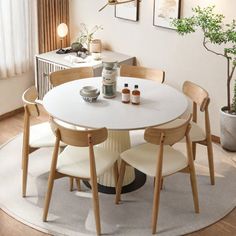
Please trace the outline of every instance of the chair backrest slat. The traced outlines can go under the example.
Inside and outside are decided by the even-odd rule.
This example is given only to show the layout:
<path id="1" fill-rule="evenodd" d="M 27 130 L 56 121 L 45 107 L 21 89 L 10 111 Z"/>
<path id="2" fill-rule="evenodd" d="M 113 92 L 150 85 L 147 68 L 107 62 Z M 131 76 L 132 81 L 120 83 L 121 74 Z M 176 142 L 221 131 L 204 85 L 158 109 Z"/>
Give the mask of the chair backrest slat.
<path id="1" fill-rule="evenodd" d="M 194 83 L 189 81 L 185 81 L 182 89 L 184 94 L 187 96 L 194 102 L 198 105 L 200 106 L 200 110 L 203 111 L 205 111 L 205 109 L 209 102 L 209 95 L 207 91 L 198 85 Z"/>
<path id="2" fill-rule="evenodd" d="M 102 128 L 90 130 L 75 130 L 66 128 L 57 123 L 52 117 L 50 121 L 52 130 L 56 136 L 58 135 L 58 131 L 59 131 L 60 137 L 59 137 L 61 141 L 69 145 L 81 147 L 85 147 L 89 146 L 89 137 L 91 137 L 92 143 L 94 145 L 104 142 L 107 138 L 108 133 L 106 128 Z"/>
<path id="3" fill-rule="evenodd" d="M 140 78 L 153 80 L 159 82 L 159 83 L 163 83 L 165 78 L 165 72 L 161 70 L 149 68 L 138 66 L 134 66 L 123 64 L 122 63 L 120 70 L 120 75 L 123 76 Z"/>
<path id="4" fill-rule="evenodd" d="M 166 145 L 172 145 L 177 142 L 184 138 L 185 135 L 191 119 L 191 116 L 189 116 L 189 118 L 182 124 L 176 127 L 170 128 L 166 128 L 150 127 L 146 129 L 144 135 L 144 139 L 148 142 L 154 144 L 159 145 L 161 141 L 162 135 L 164 135 L 164 140 L 163 144 Z"/>
<path id="5" fill-rule="evenodd" d="M 54 87 L 62 84 L 68 82 L 75 80 L 86 78 L 89 78 L 94 76 L 93 68 L 91 67 L 82 67 L 78 68 L 73 68 L 62 70 L 56 71 L 51 73 L 50 76 L 50 82 Z"/>
<path id="6" fill-rule="evenodd" d="M 25 109 L 27 113 L 31 116 L 39 116 L 39 110 L 38 106 L 35 101 L 38 97 L 38 93 L 36 87 L 34 86 L 32 86 L 23 93 L 22 98 L 23 101 L 25 105 Z"/>

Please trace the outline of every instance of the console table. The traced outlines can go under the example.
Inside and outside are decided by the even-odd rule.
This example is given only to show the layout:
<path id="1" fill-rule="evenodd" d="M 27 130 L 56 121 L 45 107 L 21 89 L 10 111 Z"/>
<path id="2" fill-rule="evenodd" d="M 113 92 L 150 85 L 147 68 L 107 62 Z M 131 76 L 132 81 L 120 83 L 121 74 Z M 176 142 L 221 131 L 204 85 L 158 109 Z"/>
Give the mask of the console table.
<path id="1" fill-rule="evenodd" d="M 56 51 L 53 51 L 37 55 L 35 61 L 36 65 L 35 76 L 35 84 L 37 88 L 39 95 L 39 99 L 42 100 L 44 96 L 52 87 L 49 80 L 49 74 L 52 72 L 69 68 L 77 67 L 81 67 L 92 66 L 94 70 L 94 76 L 101 76 L 102 66 L 102 61 L 116 61 L 120 64 L 126 64 L 133 65 L 135 62 L 135 57 L 131 57 L 126 55 L 111 51 L 104 50 L 101 54 L 101 60 L 94 60 L 91 55 L 86 58 L 87 63 L 72 63 L 68 60 L 65 59 L 66 56 L 71 55 L 76 55 L 75 53 L 61 54 L 56 54 Z"/>

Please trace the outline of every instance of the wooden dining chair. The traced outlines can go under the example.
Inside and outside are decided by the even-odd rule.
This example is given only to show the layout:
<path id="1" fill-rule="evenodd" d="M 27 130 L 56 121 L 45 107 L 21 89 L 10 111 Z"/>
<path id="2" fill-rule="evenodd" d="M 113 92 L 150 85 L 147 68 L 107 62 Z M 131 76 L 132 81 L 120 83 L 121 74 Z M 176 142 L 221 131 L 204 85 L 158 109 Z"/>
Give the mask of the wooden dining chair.
<path id="1" fill-rule="evenodd" d="M 211 133 L 209 113 L 208 109 L 210 101 L 209 95 L 207 91 L 198 85 L 194 83 L 189 81 L 185 81 L 182 88 L 183 93 L 189 98 L 191 99 L 192 103 L 192 114 L 193 114 L 191 123 L 192 127 L 190 133 L 190 137 L 192 142 L 193 154 L 194 160 L 196 156 L 196 145 L 198 144 L 205 145 L 207 148 L 210 179 L 211 184 L 214 185 L 215 183 L 214 167 L 213 152 Z M 200 112 L 204 113 L 205 123 L 205 129 L 202 129 L 197 123 L 198 111 L 198 107 Z M 177 119 L 160 127 L 164 128 L 171 127 L 178 125 L 186 121 L 184 119 Z"/>
<path id="2" fill-rule="evenodd" d="M 25 197 L 26 195 L 27 181 L 28 169 L 29 155 L 36 150 L 43 147 L 53 147 L 55 142 L 55 137 L 51 130 L 48 121 L 31 127 L 30 122 L 32 117 L 39 117 L 40 113 L 39 104 L 36 103 L 36 99 L 38 98 L 38 94 L 36 88 L 33 86 L 26 90 L 23 94 L 22 99 L 24 103 L 24 128 L 23 135 L 22 158 L 22 196 Z M 62 147 L 66 145 L 62 143 Z"/>
<path id="3" fill-rule="evenodd" d="M 86 78 L 89 78 L 94 76 L 93 68 L 91 67 L 80 67 L 78 68 L 73 68 L 62 70 L 56 71 L 51 73 L 50 76 L 50 82 L 53 86 L 54 87 L 62 84 L 68 82 L 75 80 Z"/>
<path id="4" fill-rule="evenodd" d="M 198 193 L 197 189 L 196 178 L 191 145 L 191 141 L 189 136 L 189 132 L 191 128 L 190 121 L 190 116 L 189 119 L 179 126 L 171 128 L 156 128 L 158 127 L 147 128 L 145 131 L 144 137 L 147 143 L 136 146 L 124 152 L 120 155 L 122 159 L 120 169 L 118 182 L 116 192 L 116 205 L 120 201 L 122 185 L 126 167 L 128 164 L 149 176 L 155 178 L 154 187 L 153 207 L 152 212 L 152 233 L 155 234 L 156 232 L 160 198 L 161 182 L 163 177 L 171 175 L 182 170 L 187 170 L 190 174 L 190 179 L 194 203 L 195 212 L 199 213 Z M 172 147 L 173 144 L 179 141 L 186 136 L 186 142 L 187 156 Z"/>
<path id="5" fill-rule="evenodd" d="M 103 142 L 107 139 L 108 133 L 107 129 L 103 128 L 91 130 L 74 130 L 66 128 L 56 123 L 53 118 L 51 121 L 51 127 L 56 137 L 55 145 L 52 160 L 50 173 L 48 181 L 48 188 L 46 196 L 43 217 L 43 221 L 47 220 L 48 211 L 54 183 L 54 180 L 64 177 L 70 177 L 88 180 L 90 180 L 93 199 L 93 206 L 94 210 L 97 234 L 100 235 L 101 233 L 99 202 L 97 182 L 97 178 L 113 166 L 115 175 L 114 176 L 115 183 L 117 183 L 118 177 L 117 175 L 118 171 L 117 160 L 119 157 L 119 153 L 109 151 L 97 145 Z M 59 154 L 59 146 L 61 141 L 69 145 L 61 152 Z"/>
<path id="6" fill-rule="evenodd" d="M 160 83 L 163 83 L 165 79 L 165 72 L 161 70 L 149 68 L 138 66 L 134 66 L 130 65 L 122 64 L 120 68 L 120 75 L 123 76 L 139 78 L 148 79 L 156 81 Z"/>
<path id="7" fill-rule="evenodd" d="M 120 76 L 132 77 L 137 78 L 147 79 L 155 81 L 159 83 L 164 83 L 165 79 L 165 72 L 161 70 L 143 67 L 139 66 L 135 66 L 124 64 L 123 63 L 120 67 Z M 139 144 L 144 142 L 143 135 L 144 137 L 144 130 L 133 130 L 135 131 L 130 131 L 130 135 L 132 144 L 135 145 Z"/>
<path id="8" fill-rule="evenodd" d="M 50 82 L 53 87 L 55 87 L 64 83 L 80 79 L 89 78 L 94 76 L 94 74 L 93 67 L 81 67 L 77 68 L 71 68 L 63 70 L 56 71 L 51 73 L 49 77 L 50 78 Z M 74 182 L 72 177 L 70 180 L 70 189 L 72 192 L 73 188 L 73 184 Z M 77 182 L 78 189 L 80 189 L 80 180 L 78 179 L 76 179 L 76 184 Z M 71 128 L 76 129 L 85 129 L 77 126 L 76 126 L 71 126 Z"/>

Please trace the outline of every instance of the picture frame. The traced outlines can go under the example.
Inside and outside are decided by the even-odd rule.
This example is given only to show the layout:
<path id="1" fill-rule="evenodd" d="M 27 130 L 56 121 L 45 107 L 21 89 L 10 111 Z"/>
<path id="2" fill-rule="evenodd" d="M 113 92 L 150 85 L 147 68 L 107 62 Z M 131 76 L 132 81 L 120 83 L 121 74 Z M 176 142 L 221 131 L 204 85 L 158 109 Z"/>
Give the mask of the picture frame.
<path id="1" fill-rule="evenodd" d="M 139 19 L 139 0 L 134 0 L 134 1 L 127 3 L 119 4 L 115 5 L 115 17 L 118 18 L 133 21 L 138 21 Z"/>
<path id="2" fill-rule="evenodd" d="M 180 18 L 181 0 L 154 0 L 153 15 L 153 25 L 159 27 L 167 28 L 171 29 L 175 29 L 170 23 L 172 18 Z"/>

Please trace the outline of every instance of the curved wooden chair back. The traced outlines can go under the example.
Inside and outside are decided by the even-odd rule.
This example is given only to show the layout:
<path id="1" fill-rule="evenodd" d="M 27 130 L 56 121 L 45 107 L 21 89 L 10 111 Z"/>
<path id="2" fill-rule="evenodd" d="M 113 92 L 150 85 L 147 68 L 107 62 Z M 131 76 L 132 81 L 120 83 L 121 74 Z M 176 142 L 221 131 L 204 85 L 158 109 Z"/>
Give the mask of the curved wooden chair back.
<path id="1" fill-rule="evenodd" d="M 36 87 L 34 86 L 32 86 L 25 91 L 22 96 L 22 99 L 24 103 L 25 112 L 30 116 L 39 116 L 39 110 L 38 106 L 35 101 L 38 97 L 38 93 Z"/>
<path id="2" fill-rule="evenodd" d="M 165 72 L 161 70 L 149 68 L 138 66 L 134 66 L 123 64 L 122 64 L 120 68 L 120 75 L 123 76 L 140 78 L 153 80 L 159 82 L 159 83 L 163 83 L 165 78 Z"/>
<path id="3" fill-rule="evenodd" d="M 108 132 L 106 128 L 103 128 L 91 130 L 74 130 L 66 128 L 55 122 L 55 121 L 52 117 L 50 121 L 52 130 L 57 138 L 61 141 L 69 145 L 81 147 L 86 147 L 90 145 L 90 142 L 94 145 L 100 144 L 106 140 L 108 135 Z"/>
<path id="4" fill-rule="evenodd" d="M 172 145 L 183 139 L 188 134 L 191 127 L 191 126 L 189 123 L 191 119 L 191 114 L 188 119 L 182 124 L 179 126 L 171 128 L 166 128 L 150 127 L 146 129 L 145 128 L 144 139 L 149 143 L 159 145 L 163 143 L 165 145 Z"/>
<path id="5" fill-rule="evenodd" d="M 184 94 L 189 97 L 192 101 L 198 105 L 199 105 L 200 109 L 201 112 L 205 111 L 207 104 L 208 106 L 209 100 L 209 95 L 207 91 L 198 85 L 194 83 L 189 81 L 185 81 L 182 89 Z"/>
<path id="6" fill-rule="evenodd" d="M 51 73 L 50 76 L 50 82 L 53 86 L 54 87 L 62 84 L 68 82 L 75 80 L 92 77 L 94 76 L 93 68 L 91 67 L 82 67 L 78 68 L 73 68 L 62 70 L 56 71 Z"/>

